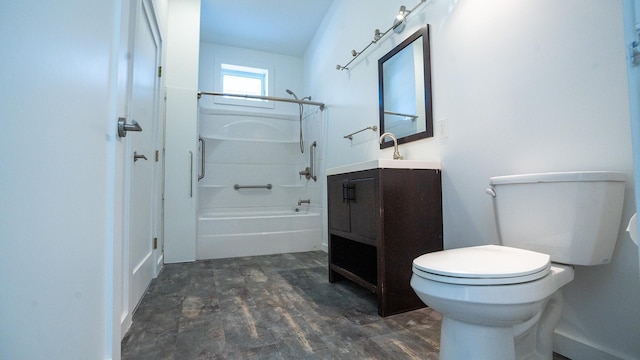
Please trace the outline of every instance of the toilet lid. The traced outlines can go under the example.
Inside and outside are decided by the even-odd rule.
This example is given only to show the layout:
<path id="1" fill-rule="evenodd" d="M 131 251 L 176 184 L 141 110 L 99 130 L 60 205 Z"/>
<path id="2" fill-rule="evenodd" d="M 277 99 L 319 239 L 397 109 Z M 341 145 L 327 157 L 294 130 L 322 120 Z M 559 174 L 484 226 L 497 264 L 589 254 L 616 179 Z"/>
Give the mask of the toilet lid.
<path id="1" fill-rule="evenodd" d="M 442 282 L 457 284 L 482 285 L 514 284 L 536 280 L 544 276 L 549 272 L 550 264 L 550 255 L 527 250 L 503 246 L 489 245 L 472 247 L 453 249 L 425 254 L 413 260 L 413 270 L 417 276 Z"/>

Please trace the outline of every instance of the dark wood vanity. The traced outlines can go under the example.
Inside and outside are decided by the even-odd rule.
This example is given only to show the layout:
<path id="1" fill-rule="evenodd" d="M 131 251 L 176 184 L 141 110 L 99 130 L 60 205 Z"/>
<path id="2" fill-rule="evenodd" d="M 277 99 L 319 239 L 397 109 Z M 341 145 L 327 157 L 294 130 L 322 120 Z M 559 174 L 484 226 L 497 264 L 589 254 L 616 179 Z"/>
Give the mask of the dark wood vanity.
<path id="1" fill-rule="evenodd" d="M 327 185 L 328 189 L 329 257 L 329 282 L 348 279 L 377 294 L 379 315 L 386 316 L 420 308 L 425 306 L 411 288 L 412 260 L 422 254 L 443 249 L 441 174 L 439 169 L 377 168 L 340 173 L 328 171 Z"/>

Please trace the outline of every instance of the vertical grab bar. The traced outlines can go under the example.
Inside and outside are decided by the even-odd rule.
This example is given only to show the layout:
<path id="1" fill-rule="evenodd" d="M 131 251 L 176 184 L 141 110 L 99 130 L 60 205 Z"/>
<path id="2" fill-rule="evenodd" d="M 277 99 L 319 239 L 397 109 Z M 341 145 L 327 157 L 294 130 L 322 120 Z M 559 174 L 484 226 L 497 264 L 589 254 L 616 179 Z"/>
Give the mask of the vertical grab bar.
<path id="1" fill-rule="evenodd" d="M 204 178 L 205 174 L 205 144 L 204 140 L 200 137 L 199 136 L 199 141 L 201 145 L 201 174 L 198 175 L 198 181 L 199 181 Z"/>
<path id="2" fill-rule="evenodd" d="M 190 172 L 189 176 L 190 182 L 190 198 L 194 197 L 193 196 L 193 152 L 191 151 L 189 151 L 190 157 Z"/>
<path id="3" fill-rule="evenodd" d="M 310 178 L 314 180 L 315 181 L 317 181 L 317 176 L 315 176 L 315 168 L 314 163 L 315 153 L 315 149 L 317 145 L 316 141 L 314 141 L 310 146 L 310 167 L 309 171 L 310 173 Z"/>

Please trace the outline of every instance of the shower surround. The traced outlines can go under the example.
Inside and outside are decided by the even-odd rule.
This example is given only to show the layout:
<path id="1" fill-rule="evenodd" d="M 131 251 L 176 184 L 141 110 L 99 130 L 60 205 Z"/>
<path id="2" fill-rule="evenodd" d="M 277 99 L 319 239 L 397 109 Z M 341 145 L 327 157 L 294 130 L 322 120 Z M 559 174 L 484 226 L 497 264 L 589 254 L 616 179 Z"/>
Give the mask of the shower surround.
<path id="1" fill-rule="evenodd" d="M 196 256 L 197 260 L 318 250 L 321 246 L 322 228 L 321 206 L 316 195 L 318 184 L 299 175 L 309 164 L 309 146 L 314 140 L 305 141 L 305 154 L 300 153 L 299 145 L 299 119 L 297 114 L 279 114 L 213 109 L 199 106 L 199 134 L 205 146 L 205 176 L 198 183 L 198 203 Z M 316 112 L 305 117 L 304 121 L 313 121 Z M 310 204 L 298 204 L 300 199 L 312 199 Z"/>

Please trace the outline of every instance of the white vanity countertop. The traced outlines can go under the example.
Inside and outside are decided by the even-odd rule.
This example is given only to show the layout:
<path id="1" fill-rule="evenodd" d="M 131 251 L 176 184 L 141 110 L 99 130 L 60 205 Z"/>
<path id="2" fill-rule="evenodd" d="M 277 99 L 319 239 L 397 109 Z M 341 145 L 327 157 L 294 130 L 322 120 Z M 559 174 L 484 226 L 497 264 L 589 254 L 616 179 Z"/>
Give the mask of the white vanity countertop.
<path id="1" fill-rule="evenodd" d="M 441 169 L 441 165 L 439 161 L 421 160 L 404 160 L 382 159 L 377 159 L 364 162 L 357 163 L 330 168 L 326 170 L 326 175 L 333 175 L 358 171 L 380 168 L 411 169 Z"/>

